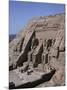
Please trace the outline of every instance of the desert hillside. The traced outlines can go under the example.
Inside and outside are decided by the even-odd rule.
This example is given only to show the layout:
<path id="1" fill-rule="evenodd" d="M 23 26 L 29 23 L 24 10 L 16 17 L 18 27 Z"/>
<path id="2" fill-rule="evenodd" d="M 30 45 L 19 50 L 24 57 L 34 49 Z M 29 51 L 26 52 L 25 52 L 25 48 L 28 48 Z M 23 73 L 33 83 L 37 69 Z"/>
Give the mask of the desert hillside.
<path id="1" fill-rule="evenodd" d="M 56 71 L 52 78 L 50 78 L 52 79 L 48 81 L 36 86 L 36 87 L 51 86 L 65 85 L 65 14 L 63 13 L 61 14 L 60 14 L 45 16 L 33 17 L 23 29 L 22 27 L 22 30 L 17 33 L 15 38 L 9 43 L 9 67 L 14 66 L 12 65 L 18 66 L 22 66 L 24 62 L 27 62 L 28 61 L 28 57 L 27 56 L 30 50 L 31 50 L 30 46 L 31 47 L 32 40 L 34 36 L 34 32 L 35 34 L 35 38 L 37 39 L 36 41 L 37 45 L 35 50 L 34 51 L 35 55 L 36 53 L 36 52 L 40 55 L 36 62 L 36 63 L 40 64 L 41 59 L 42 59 L 41 57 L 44 50 L 41 49 L 43 49 L 42 47 L 43 41 L 46 41 L 46 44 L 50 39 L 52 43 L 51 45 L 47 45 L 48 52 L 49 54 L 47 55 L 51 55 L 50 54 L 54 56 L 51 56 L 51 60 L 50 58 L 47 65 L 46 63 L 47 66 L 45 66 L 46 68 L 50 66 L 54 68 Z M 56 56 L 56 52 L 58 49 L 58 55 L 59 56 L 55 57 Z M 40 68 L 39 66 L 40 70 L 42 67 Z M 37 42 L 38 40 L 38 44 Z M 14 69 L 13 67 L 12 69 Z M 41 51 L 38 51 L 39 50 Z"/>

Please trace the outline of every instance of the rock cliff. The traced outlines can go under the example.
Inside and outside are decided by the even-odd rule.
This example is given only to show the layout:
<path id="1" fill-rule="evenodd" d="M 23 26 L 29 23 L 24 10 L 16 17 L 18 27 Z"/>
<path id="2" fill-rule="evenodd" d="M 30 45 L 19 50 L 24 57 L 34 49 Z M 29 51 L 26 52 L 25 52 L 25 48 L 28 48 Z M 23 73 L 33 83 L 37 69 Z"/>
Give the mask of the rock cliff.
<path id="1" fill-rule="evenodd" d="M 30 43 L 31 41 L 30 37 L 32 38 L 33 37 L 29 34 L 30 36 L 28 36 L 28 33 L 32 32 L 30 31 L 35 31 L 36 39 L 37 37 L 39 44 L 42 41 L 46 40 L 47 42 L 50 38 L 52 40 L 52 44 L 53 44 L 49 53 L 50 53 L 50 56 L 51 54 L 53 58 L 50 59 L 49 62 L 52 67 L 56 69 L 56 71 L 51 80 L 36 87 L 51 86 L 65 85 L 65 14 L 63 13 L 64 14 L 60 14 L 45 16 L 35 17 L 29 21 L 27 25 L 20 31 L 17 33 L 15 39 L 12 40 L 9 44 L 9 66 L 12 66 L 14 64 L 16 65 L 17 64 L 17 60 L 21 54 L 22 50 L 23 52 L 23 48 L 24 46 L 22 45 L 26 45 L 24 43 L 27 38 L 26 39 L 27 35 L 29 38 L 27 39 L 30 39 L 26 42 L 28 42 L 26 47 L 29 48 L 27 47 L 29 42 L 30 47 L 31 47 Z M 59 53 L 57 57 L 55 58 L 56 53 L 58 48 L 59 48 Z M 22 62 L 19 61 L 19 63 L 21 63 L 24 61 L 21 57 L 22 61 Z M 28 50 L 26 53 L 28 53 L 29 49 Z M 48 45 L 47 49 L 49 47 Z M 53 51 L 54 49 L 54 53 Z"/>

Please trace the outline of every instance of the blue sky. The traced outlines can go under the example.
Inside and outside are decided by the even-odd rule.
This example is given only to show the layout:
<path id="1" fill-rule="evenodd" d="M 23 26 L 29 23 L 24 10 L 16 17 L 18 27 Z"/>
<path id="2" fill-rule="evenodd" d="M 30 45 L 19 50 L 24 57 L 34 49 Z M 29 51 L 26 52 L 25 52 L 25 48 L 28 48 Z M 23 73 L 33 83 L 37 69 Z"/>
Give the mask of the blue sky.
<path id="1" fill-rule="evenodd" d="M 41 16 L 46 16 L 51 14 L 64 13 L 65 11 L 65 5 L 63 4 L 59 4 L 45 3 L 40 3 L 30 2 L 16 1 L 9 1 L 9 34 L 15 34 L 21 30 L 28 22 L 32 17 Z"/>

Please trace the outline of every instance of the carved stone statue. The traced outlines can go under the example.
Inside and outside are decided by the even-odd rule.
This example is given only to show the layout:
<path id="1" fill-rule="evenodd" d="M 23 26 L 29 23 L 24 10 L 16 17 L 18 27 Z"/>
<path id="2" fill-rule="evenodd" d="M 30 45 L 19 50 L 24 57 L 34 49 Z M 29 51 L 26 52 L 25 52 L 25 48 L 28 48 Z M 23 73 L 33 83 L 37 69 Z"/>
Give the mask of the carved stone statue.
<path id="1" fill-rule="evenodd" d="M 36 41 L 35 43 L 36 39 L 36 38 L 35 35 L 32 39 L 31 46 L 31 50 L 32 51 L 28 52 L 28 64 L 30 68 L 30 63 L 32 60 L 32 55 L 36 47 Z M 32 65 L 32 67 L 33 67 L 33 66 Z"/>

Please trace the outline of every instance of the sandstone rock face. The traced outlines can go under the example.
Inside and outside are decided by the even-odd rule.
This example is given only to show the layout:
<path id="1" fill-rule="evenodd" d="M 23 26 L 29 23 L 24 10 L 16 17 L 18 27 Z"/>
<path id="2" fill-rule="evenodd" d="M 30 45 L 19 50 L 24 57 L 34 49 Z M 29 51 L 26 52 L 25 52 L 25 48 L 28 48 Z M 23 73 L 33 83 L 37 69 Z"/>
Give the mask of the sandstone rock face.
<path id="1" fill-rule="evenodd" d="M 20 38 L 15 38 L 11 43 L 10 41 L 9 48 L 9 63 L 11 66 L 13 61 L 13 64 L 22 50 L 23 38 L 22 37 Z"/>
<path id="2" fill-rule="evenodd" d="M 55 14 L 57 15 L 44 16 L 36 17 L 30 20 L 26 26 L 19 32 L 16 34 L 16 38 L 9 43 L 9 66 L 10 66 L 14 65 L 16 69 L 16 65 L 18 68 L 18 66 L 23 64 L 24 66 L 24 60 L 27 64 L 26 67 L 31 59 L 35 65 L 35 63 L 38 64 L 38 69 L 39 67 L 42 71 L 42 67 L 45 68 L 50 68 L 50 67 L 55 69 L 56 71 L 52 78 L 51 79 L 51 80 L 42 84 L 37 86 L 38 87 L 48 86 L 52 86 L 65 85 L 65 14 Z M 43 49 L 44 49 L 44 47 L 46 47 L 45 52 L 47 49 L 48 53 L 47 52 L 48 56 L 48 61 L 45 66 L 45 63 L 44 65 L 43 63 L 44 67 L 42 66 L 43 60 L 46 56 L 46 54 Z M 36 39 L 37 39 L 38 43 L 39 44 L 34 47 L 33 48 L 34 43 L 34 41 L 32 45 L 32 42 L 33 38 Z M 31 58 L 28 62 L 28 54 L 31 50 L 33 54 L 34 55 L 29 55 L 29 59 L 31 56 Z M 43 53 L 45 57 L 43 59 L 42 55 Z M 43 43 L 46 43 L 44 44 L 45 46 L 43 47 Z M 42 43 L 41 45 L 40 47 L 40 43 Z M 32 33 L 36 32 L 35 33 L 35 34 Z M 35 44 L 37 43 L 36 41 Z M 34 66 L 33 64 L 32 66 Z M 45 70 L 46 72 L 46 69 Z"/>

